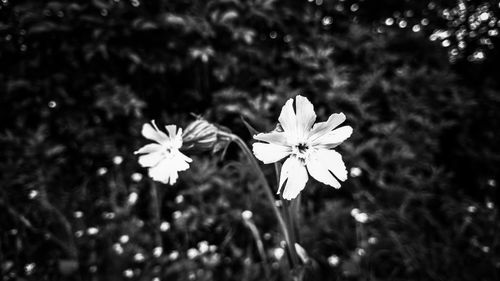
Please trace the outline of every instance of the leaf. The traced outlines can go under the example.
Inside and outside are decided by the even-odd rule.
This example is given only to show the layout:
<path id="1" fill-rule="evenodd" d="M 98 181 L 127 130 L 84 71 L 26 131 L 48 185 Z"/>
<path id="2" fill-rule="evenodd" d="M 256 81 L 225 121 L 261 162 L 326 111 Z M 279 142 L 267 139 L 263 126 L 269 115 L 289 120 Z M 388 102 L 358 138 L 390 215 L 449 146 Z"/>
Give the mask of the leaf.
<path id="1" fill-rule="evenodd" d="M 93 0 L 92 3 L 96 8 L 101 9 L 106 9 L 106 10 L 110 8 L 113 3 L 111 1 L 101 0 Z"/>
<path id="2" fill-rule="evenodd" d="M 143 19 L 136 19 L 132 24 L 133 27 L 139 30 L 151 30 L 158 29 L 158 25 L 155 22 Z"/>
<path id="3" fill-rule="evenodd" d="M 55 23 L 47 21 L 44 21 L 33 25 L 28 29 L 28 33 L 30 34 L 34 34 L 41 33 L 50 32 L 58 29 L 58 27 Z"/>
<path id="4" fill-rule="evenodd" d="M 238 18 L 239 15 L 237 11 L 233 10 L 231 10 L 229 11 L 224 13 L 220 19 L 221 24 L 222 23 L 226 23 L 235 19 Z"/>
<path id="5" fill-rule="evenodd" d="M 186 20 L 181 16 L 169 13 L 164 13 L 160 18 L 163 23 L 168 26 L 175 25 L 179 25 L 183 26 L 186 24 Z"/>

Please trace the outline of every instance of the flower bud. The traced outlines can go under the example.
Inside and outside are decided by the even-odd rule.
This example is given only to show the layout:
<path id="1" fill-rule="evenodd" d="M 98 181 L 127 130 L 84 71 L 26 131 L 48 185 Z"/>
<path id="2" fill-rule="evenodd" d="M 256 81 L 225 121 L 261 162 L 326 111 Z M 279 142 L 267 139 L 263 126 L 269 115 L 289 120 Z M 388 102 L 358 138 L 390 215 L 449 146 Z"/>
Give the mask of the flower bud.
<path id="1" fill-rule="evenodd" d="M 188 125 L 185 129 L 182 136 L 183 140 L 183 149 L 187 150 L 202 151 L 211 151 L 214 147 L 217 142 L 217 136 L 218 128 L 204 119 L 197 119 Z"/>

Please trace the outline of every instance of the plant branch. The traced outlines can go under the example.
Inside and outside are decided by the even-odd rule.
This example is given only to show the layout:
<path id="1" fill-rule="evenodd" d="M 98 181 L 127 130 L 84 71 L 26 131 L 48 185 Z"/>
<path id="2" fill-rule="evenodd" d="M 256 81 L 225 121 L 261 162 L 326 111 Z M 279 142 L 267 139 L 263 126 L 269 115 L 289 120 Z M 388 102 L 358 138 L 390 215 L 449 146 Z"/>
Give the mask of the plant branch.
<path id="1" fill-rule="evenodd" d="M 227 137 L 232 141 L 236 143 L 244 153 L 249 160 L 251 165 L 257 176 L 260 183 L 263 187 L 266 197 L 269 202 L 278 221 L 282 232 L 285 238 L 289 251 L 295 253 L 294 244 L 291 244 L 290 235 L 287 227 L 281 215 L 279 210 L 276 205 L 274 195 L 268 182 L 258 163 L 254 157 L 253 154 L 243 140 L 239 136 L 229 133 L 219 131 L 219 135 Z"/>

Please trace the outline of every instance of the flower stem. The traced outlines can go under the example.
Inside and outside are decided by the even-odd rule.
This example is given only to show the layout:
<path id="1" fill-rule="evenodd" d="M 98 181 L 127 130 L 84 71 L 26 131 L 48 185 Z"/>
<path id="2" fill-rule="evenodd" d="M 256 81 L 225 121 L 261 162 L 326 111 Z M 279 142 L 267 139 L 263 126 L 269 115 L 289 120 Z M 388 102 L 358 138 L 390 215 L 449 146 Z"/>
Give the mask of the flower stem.
<path id="1" fill-rule="evenodd" d="M 152 180 L 151 183 L 150 188 L 151 204 L 150 206 L 152 214 L 154 217 L 155 233 L 155 237 L 156 247 L 162 247 L 162 240 L 160 228 L 161 222 L 161 198 L 158 193 L 157 186 Z"/>
<path id="2" fill-rule="evenodd" d="M 282 232 L 285 237 L 288 249 L 292 257 L 291 268 L 294 269 L 296 262 L 296 257 L 295 248 L 290 236 L 289 230 L 286 225 L 275 202 L 274 194 L 272 193 L 271 188 L 267 180 L 258 163 L 254 157 L 251 151 L 245 143 L 239 136 L 230 133 L 220 132 L 219 131 L 219 135 L 227 137 L 232 141 L 236 143 L 244 153 L 249 160 L 253 170 L 256 172 L 259 181 L 264 188 L 265 194 L 279 223 Z"/>
<path id="3" fill-rule="evenodd" d="M 253 236 L 256 243 L 257 249 L 261 258 L 263 266 L 266 279 L 266 280 L 270 280 L 270 273 L 269 264 L 267 264 L 267 257 L 264 249 L 264 245 L 259 232 L 253 221 L 250 219 L 244 219 L 244 222 L 246 225 L 250 230 Z"/>

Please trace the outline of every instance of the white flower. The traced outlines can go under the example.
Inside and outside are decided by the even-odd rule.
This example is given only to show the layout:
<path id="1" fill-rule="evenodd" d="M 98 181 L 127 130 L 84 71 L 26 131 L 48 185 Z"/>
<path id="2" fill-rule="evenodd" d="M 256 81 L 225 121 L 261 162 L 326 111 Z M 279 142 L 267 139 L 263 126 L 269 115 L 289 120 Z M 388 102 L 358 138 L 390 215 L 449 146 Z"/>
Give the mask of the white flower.
<path id="1" fill-rule="evenodd" d="M 253 137 L 261 142 L 253 143 L 253 152 L 257 158 L 266 164 L 272 163 L 287 158 L 282 166 L 278 194 L 286 181 L 282 195 L 284 199 L 290 200 L 296 198 L 308 180 L 308 173 L 318 181 L 336 188 L 340 188 L 339 180 L 344 182 L 347 178 L 347 170 L 340 154 L 333 149 L 349 137 L 353 131 L 350 126 L 337 127 L 346 120 L 344 113 L 332 114 L 326 122 L 315 123 L 316 117 L 313 106 L 307 98 L 298 95 L 295 100 L 296 106 L 296 114 L 293 107 L 293 99 L 289 99 L 283 107 L 278 120 L 282 130 L 277 130 L 267 133 L 261 133 Z"/>
<path id="2" fill-rule="evenodd" d="M 334 267 L 338 265 L 340 261 L 340 259 L 337 255 L 333 255 L 328 258 L 328 263 L 332 266 Z"/>
<path id="3" fill-rule="evenodd" d="M 251 211 L 247 210 L 243 211 L 241 214 L 242 218 L 246 220 L 250 220 L 252 218 L 253 214 Z"/>
<path id="4" fill-rule="evenodd" d="M 355 215 L 354 214 L 354 218 L 357 222 L 362 223 L 366 223 L 368 221 L 369 217 L 366 213 L 360 213 Z"/>
<path id="5" fill-rule="evenodd" d="M 191 248 L 187 250 L 187 256 L 189 259 L 193 259 L 197 257 L 200 253 L 198 250 L 199 249 Z"/>
<path id="6" fill-rule="evenodd" d="M 160 257 L 163 253 L 163 248 L 161 247 L 155 247 L 153 250 L 153 255 L 156 257 Z"/>
<path id="7" fill-rule="evenodd" d="M 182 128 L 177 129 L 176 125 L 165 125 L 168 135 L 158 129 L 154 121 L 152 121 L 153 126 L 147 123 L 143 125 L 142 134 L 145 138 L 155 141 L 156 143 L 148 144 L 136 151 L 135 154 L 145 154 L 139 157 L 139 163 L 141 166 L 149 168 L 149 175 L 152 179 L 163 183 L 173 185 L 176 181 L 178 177 L 178 172 L 187 170 L 189 168 L 189 164 L 192 160 L 188 157 L 179 151 L 183 143 L 182 136 Z"/>
<path id="8" fill-rule="evenodd" d="M 275 259 L 277 260 L 281 260 L 281 259 L 285 253 L 284 249 L 282 248 L 275 248 L 272 253 Z"/>

